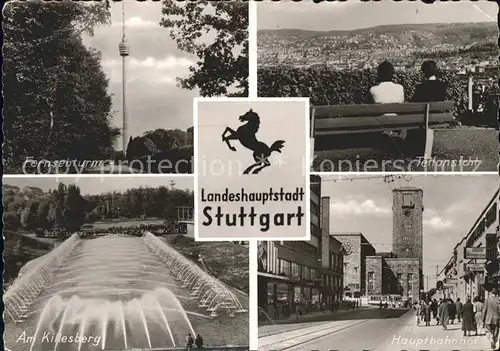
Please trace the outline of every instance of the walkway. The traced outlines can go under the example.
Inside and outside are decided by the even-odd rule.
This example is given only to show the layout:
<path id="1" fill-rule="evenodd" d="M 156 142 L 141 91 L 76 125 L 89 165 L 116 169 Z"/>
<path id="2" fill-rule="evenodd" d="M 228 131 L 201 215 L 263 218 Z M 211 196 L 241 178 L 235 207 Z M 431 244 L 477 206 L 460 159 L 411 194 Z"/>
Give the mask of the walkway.
<path id="1" fill-rule="evenodd" d="M 414 312 L 411 311 L 400 318 L 385 340 L 382 342 L 380 350 L 389 351 L 399 351 L 403 350 L 408 351 L 426 350 L 431 351 L 483 351 L 490 350 L 489 343 L 485 335 L 479 336 L 463 337 L 463 333 L 461 330 L 461 324 L 452 324 L 448 326 L 448 330 L 443 330 L 442 326 L 437 326 L 435 321 L 431 321 L 431 326 L 426 326 L 422 323 L 417 327 Z"/>

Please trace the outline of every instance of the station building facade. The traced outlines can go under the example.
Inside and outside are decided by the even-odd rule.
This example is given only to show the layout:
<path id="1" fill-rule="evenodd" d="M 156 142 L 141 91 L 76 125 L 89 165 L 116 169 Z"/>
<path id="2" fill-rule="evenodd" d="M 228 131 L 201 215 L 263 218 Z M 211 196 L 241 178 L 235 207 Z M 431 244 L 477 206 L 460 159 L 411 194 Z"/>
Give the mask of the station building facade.
<path id="1" fill-rule="evenodd" d="M 411 187 L 402 187 L 392 190 L 393 203 L 392 207 L 393 217 L 392 252 L 377 253 L 373 245 L 360 233 L 336 233 L 332 235 L 343 244 L 345 254 L 344 259 L 344 277 L 345 281 L 344 292 L 346 296 L 359 297 L 365 297 L 369 300 L 373 299 L 377 300 L 388 295 L 398 296 L 403 300 L 418 299 L 422 283 L 423 235 L 423 189 Z"/>
<path id="2" fill-rule="evenodd" d="M 373 246 L 365 237 L 362 233 L 333 233 L 332 236 L 341 242 L 344 249 L 343 274 L 344 280 L 343 292 L 345 297 L 359 298 L 360 297 L 366 295 L 366 257 L 376 255 L 375 249 Z"/>

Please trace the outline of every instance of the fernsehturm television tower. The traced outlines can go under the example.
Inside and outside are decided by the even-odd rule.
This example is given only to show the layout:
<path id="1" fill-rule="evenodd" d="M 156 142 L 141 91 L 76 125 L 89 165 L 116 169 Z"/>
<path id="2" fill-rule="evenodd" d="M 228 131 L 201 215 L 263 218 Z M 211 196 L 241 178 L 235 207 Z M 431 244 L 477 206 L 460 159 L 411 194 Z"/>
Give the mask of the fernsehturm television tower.
<path id="1" fill-rule="evenodd" d="M 125 20 L 124 1 L 122 1 L 122 21 L 123 25 L 122 30 L 122 39 L 119 45 L 119 52 L 122 59 L 122 108 L 123 130 L 123 152 L 126 153 L 127 149 L 128 137 L 128 122 L 127 118 L 126 97 L 126 58 L 130 52 L 130 46 L 126 40 L 125 33 Z"/>

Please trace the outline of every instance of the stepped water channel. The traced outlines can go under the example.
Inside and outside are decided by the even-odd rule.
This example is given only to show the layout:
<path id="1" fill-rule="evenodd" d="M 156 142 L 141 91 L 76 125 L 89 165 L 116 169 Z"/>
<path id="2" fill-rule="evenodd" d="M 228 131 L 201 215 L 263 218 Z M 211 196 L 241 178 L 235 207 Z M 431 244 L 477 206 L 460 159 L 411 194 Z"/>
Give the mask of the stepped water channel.
<path id="1" fill-rule="evenodd" d="M 248 300 L 207 273 L 160 239 L 148 233 L 141 237 L 118 235 L 110 235 L 89 239 L 81 239 L 75 234 L 48 254 L 31 263 L 4 295 L 6 328 L 5 339 L 6 349 L 16 351 L 70 351 L 131 349 L 136 348 L 183 347 L 188 333 L 201 333 L 207 345 L 248 344 Z"/>

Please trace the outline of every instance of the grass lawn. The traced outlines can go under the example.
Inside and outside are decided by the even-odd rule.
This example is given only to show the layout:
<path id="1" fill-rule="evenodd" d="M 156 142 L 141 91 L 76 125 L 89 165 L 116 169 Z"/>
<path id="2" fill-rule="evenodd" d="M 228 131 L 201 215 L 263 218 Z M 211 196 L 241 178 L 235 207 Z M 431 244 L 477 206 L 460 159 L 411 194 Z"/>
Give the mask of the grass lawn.
<path id="1" fill-rule="evenodd" d="M 409 171 L 423 172 L 428 171 L 497 171 L 498 157 L 500 149 L 498 142 L 498 131 L 493 129 L 466 127 L 459 127 L 451 129 L 435 130 L 433 150 L 433 159 L 441 162 L 426 166 L 415 159 L 401 153 L 397 140 L 392 141 L 391 153 L 375 149 L 376 146 L 362 145 L 364 140 L 360 140 L 362 146 L 358 148 L 340 149 L 324 150 L 316 151 L 313 166 L 314 170 L 323 172 L 342 171 L 364 172 L 377 171 L 392 171 L 396 172 Z M 463 160 L 469 163 L 458 164 L 457 160 Z M 455 166 L 451 162 L 455 160 Z"/>
<path id="2" fill-rule="evenodd" d="M 163 238 L 167 243 L 198 264 L 200 254 L 213 275 L 220 280 L 228 285 L 244 292 L 248 294 L 249 288 L 249 271 L 248 248 L 244 246 L 228 242 L 196 242 L 192 239 L 180 235 L 176 236 L 165 236 Z"/>

